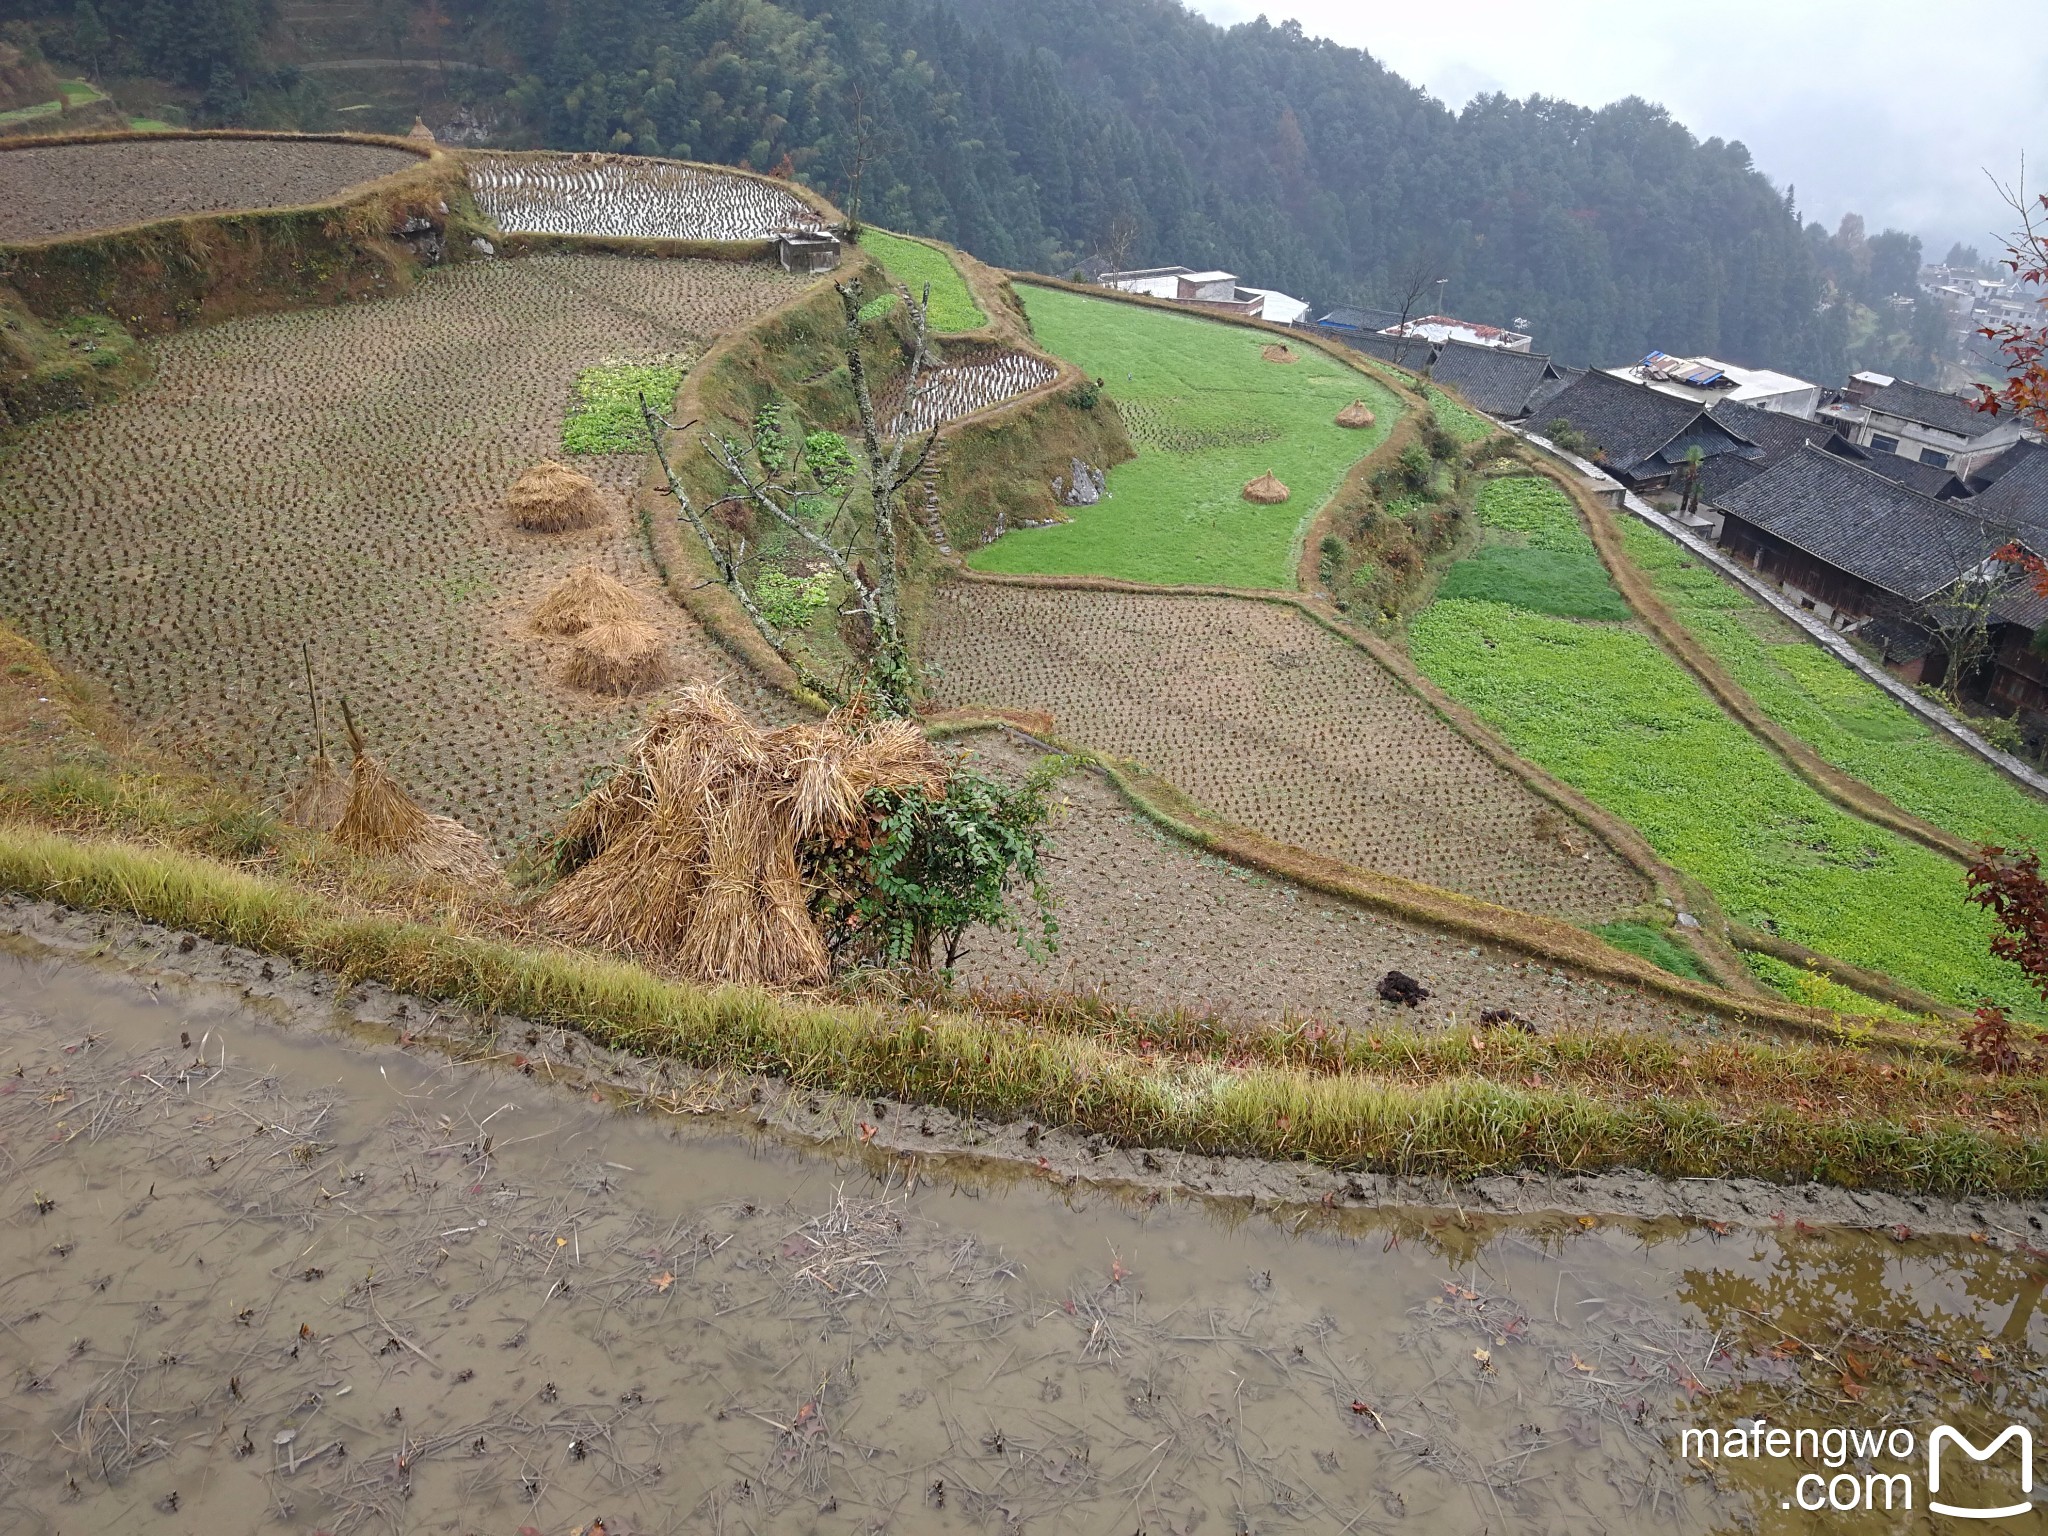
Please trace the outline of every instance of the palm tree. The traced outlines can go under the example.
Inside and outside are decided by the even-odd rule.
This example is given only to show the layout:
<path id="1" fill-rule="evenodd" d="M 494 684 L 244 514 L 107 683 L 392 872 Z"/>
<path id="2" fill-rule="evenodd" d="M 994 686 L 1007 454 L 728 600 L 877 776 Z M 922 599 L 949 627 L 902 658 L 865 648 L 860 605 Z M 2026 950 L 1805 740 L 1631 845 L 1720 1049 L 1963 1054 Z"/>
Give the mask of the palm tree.
<path id="1" fill-rule="evenodd" d="M 1685 482 L 1681 500 L 1681 512 L 1689 514 L 1697 511 L 1699 495 L 1699 482 L 1704 459 L 1703 449 L 1696 443 L 1687 448 L 1684 456 Z"/>

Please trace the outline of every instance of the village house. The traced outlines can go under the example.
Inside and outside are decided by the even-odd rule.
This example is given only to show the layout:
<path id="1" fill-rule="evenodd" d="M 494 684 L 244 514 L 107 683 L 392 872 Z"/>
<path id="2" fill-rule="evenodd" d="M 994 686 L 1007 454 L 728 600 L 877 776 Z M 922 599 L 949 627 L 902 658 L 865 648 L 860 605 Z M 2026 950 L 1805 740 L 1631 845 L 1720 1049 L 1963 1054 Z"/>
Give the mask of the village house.
<path id="1" fill-rule="evenodd" d="M 1454 340 L 1437 344 L 1425 364 L 1433 380 L 1454 389 L 1473 407 L 1500 420 L 1519 421 L 1529 416 L 1574 381 L 1582 371 L 1563 368 L 1546 355 Z"/>
<path id="2" fill-rule="evenodd" d="M 1974 410 L 1964 398 L 1880 373 L 1855 373 L 1838 398 L 1820 405 L 1818 416 L 1835 424 L 1852 443 L 1945 469 L 1966 479 L 1976 468 L 2022 439 L 2022 427 L 2011 415 L 1995 416 Z"/>
<path id="3" fill-rule="evenodd" d="M 1236 275 L 1218 270 L 1198 272 L 1180 265 L 1103 273 L 1097 281 L 1116 290 L 1281 324 L 1298 324 L 1308 313 L 1310 305 L 1276 290 L 1241 286 Z"/>
<path id="4" fill-rule="evenodd" d="M 1923 615 L 1972 572 L 1996 572 L 1993 554 L 2016 538 L 2016 527 L 1968 505 L 1937 500 L 1875 472 L 1872 468 L 1809 443 L 1720 499 L 1720 545 L 1771 579 L 1787 597 L 1839 630 L 1860 631 L 1881 648 L 1882 659 L 1910 681 L 1937 682 L 1946 662 Z"/>
<path id="5" fill-rule="evenodd" d="M 1580 451 L 1628 488 L 1645 495 L 1676 489 L 1691 449 L 1697 447 L 1706 465 L 1727 454 L 1754 460 L 1763 456 L 1758 446 L 1696 402 L 1664 393 L 1594 370 L 1571 382 L 1529 417 L 1530 424 L 1565 447 Z"/>
<path id="6" fill-rule="evenodd" d="M 1397 316 L 1394 324 L 1383 328 L 1382 334 L 1420 339 L 1435 343 L 1455 341 L 1513 351 L 1529 351 L 1533 345 L 1530 335 L 1491 325 L 1433 314 L 1402 322 Z"/>
<path id="7" fill-rule="evenodd" d="M 1673 396 L 1708 405 L 1726 399 L 1766 411 L 1812 419 L 1821 404 L 1821 386 L 1784 373 L 1724 363 L 1710 357 L 1682 358 L 1654 350 L 1636 364 L 1602 371 Z"/>

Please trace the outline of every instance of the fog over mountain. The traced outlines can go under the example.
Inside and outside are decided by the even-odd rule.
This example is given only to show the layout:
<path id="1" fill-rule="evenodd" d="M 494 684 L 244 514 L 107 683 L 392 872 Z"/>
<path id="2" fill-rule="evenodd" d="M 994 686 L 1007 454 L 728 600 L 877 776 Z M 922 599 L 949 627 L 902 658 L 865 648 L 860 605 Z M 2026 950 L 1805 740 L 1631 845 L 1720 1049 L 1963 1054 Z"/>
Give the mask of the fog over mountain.
<path id="1" fill-rule="evenodd" d="M 1661 104 L 1699 136 L 1741 140 L 1774 184 L 1795 187 L 1802 216 L 1834 227 L 1845 211 L 1861 212 L 1872 230 L 1892 226 L 1919 234 L 1932 257 L 1959 239 L 1989 253 L 2013 222 L 1984 172 L 2015 183 L 2025 152 L 2038 190 L 2048 190 L 2048 29 L 2032 6 L 1947 10 L 1905 0 L 1729 0 L 1708 8 L 1644 5 L 1635 0 L 1565 0 L 1539 7 L 1512 0 L 1466 0 L 1451 27 L 1434 7 L 1339 0 L 1192 0 L 1192 8 L 1226 26 L 1264 15 L 1273 23 L 1297 19 L 1308 33 L 1360 48 L 1456 109 L 1479 93 L 1538 94 L 1593 107 L 1634 95 Z"/>

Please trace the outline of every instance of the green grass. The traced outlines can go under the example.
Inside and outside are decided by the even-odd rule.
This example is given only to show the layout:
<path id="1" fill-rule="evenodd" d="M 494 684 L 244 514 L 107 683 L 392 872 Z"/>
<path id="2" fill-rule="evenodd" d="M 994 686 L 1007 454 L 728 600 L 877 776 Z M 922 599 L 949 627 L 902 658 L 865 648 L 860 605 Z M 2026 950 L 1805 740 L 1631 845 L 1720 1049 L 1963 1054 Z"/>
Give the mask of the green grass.
<path id="1" fill-rule="evenodd" d="M 1260 349 L 1272 339 L 1256 331 L 1195 316 L 1020 284 L 1019 291 L 1040 344 L 1105 382 L 1139 453 L 1108 472 L 1108 498 L 1055 526 L 1014 531 L 968 558 L 977 569 L 1013 573 L 1092 574 L 1153 583 L 1293 588 L 1299 531 L 1337 488 L 1348 468 L 1384 440 L 1403 409 L 1390 390 L 1317 350 L 1300 346 L 1291 365 L 1265 362 Z M 1257 506 L 1241 499 L 1243 486 L 1270 468 L 1290 489 L 1292 499 L 1278 506 Z M 1352 399 L 1364 399 L 1377 418 L 1373 428 L 1357 431 L 1334 426 L 1335 415 Z"/>
<path id="2" fill-rule="evenodd" d="M 1615 622 L 1628 621 L 1631 612 L 1614 586 L 1567 498 L 1549 479 L 1519 476 L 1488 481 L 1480 491 L 1475 508 L 1484 541 L 1478 552 L 1448 569 L 1438 590 L 1439 598 L 1497 602 L 1553 616 Z"/>
<path id="3" fill-rule="evenodd" d="M 1502 544 L 1483 546 L 1475 555 L 1450 567 L 1437 591 L 1440 598 L 1498 602 L 1554 616 L 1619 622 L 1631 617 L 1625 602 L 1612 585 L 1597 556 Z"/>
<path id="4" fill-rule="evenodd" d="M 1647 923 L 1628 920 L 1621 920 L 1596 926 L 1591 930 L 1613 945 L 1687 979 L 1712 984 L 1713 979 L 1690 948 L 1667 932 Z"/>
<path id="5" fill-rule="evenodd" d="M 583 369 L 574 385 L 575 405 L 564 421 L 561 446 L 567 454 L 603 454 L 647 451 L 647 435 L 641 411 L 641 396 L 658 411 L 667 411 L 675 399 L 687 368 L 679 360 L 641 364 L 613 361 Z"/>
<path id="6" fill-rule="evenodd" d="M 1821 972 L 1791 964 L 1774 956 L 1746 952 L 1742 957 L 1744 964 L 1758 979 L 1792 1001 L 1812 1006 L 1865 1015 L 1895 1023 L 1915 1024 L 1923 1022 L 1920 1017 L 1894 1004 L 1869 998 Z"/>
<path id="7" fill-rule="evenodd" d="M 1424 672 L 1501 731 L 1512 747 L 1639 828 L 1664 859 L 1707 885 L 1731 918 L 1965 1006 L 1987 996 L 2031 1018 L 2041 1016 L 2040 1002 L 2010 966 L 1989 956 L 1990 918 L 1966 903 L 1962 872 L 1953 862 L 1849 815 L 1821 797 L 1727 715 L 1650 638 L 1629 626 L 1578 623 L 1502 604 L 1441 600 L 1411 625 L 1411 651 Z"/>
<path id="8" fill-rule="evenodd" d="M 1469 445 L 1494 436 L 1499 430 L 1496 424 L 1472 410 L 1436 386 L 1425 386 L 1425 394 L 1437 423 L 1462 445 Z"/>
<path id="9" fill-rule="evenodd" d="M 1330 1166 L 1461 1178 L 1528 1165 L 1566 1171 L 1632 1166 L 1670 1177 L 1748 1175 L 1944 1193 L 2036 1195 L 2048 1189 L 2048 1146 L 2036 1136 L 1993 1135 L 1964 1120 L 1955 1108 L 1964 1092 L 2033 1113 L 2038 1081 L 1996 1088 L 1933 1062 L 1884 1063 L 1885 1113 L 1873 1098 L 1875 1060 L 1853 1050 L 1725 1042 L 1672 1042 L 1630 1033 L 1548 1035 L 1333 1031 L 1312 1025 L 1245 1033 L 1216 1021 L 1150 1020 L 1078 1010 L 1038 1019 L 843 1005 L 671 981 L 618 961 L 357 912 L 260 875 L 161 849 L 78 841 L 21 825 L 0 824 L 0 889 L 143 919 L 428 999 L 575 1029 L 608 1048 L 668 1057 L 701 1068 L 771 1074 L 798 1089 L 892 1096 L 970 1114 L 1064 1126 L 1120 1144 L 1319 1162 Z M 1859 1097 L 1847 1111 L 1796 1112 L 1781 1096 L 1851 1085 Z M 1700 1089 L 1721 1080 L 1751 1084 L 1759 1097 L 1718 1104 Z M 1542 1083 L 1546 1076 L 1619 1088 L 1613 1098 Z"/>
<path id="10" fill-rule="evenodd" d="M 177 131 L 175 125 L 158 119 L 143 117 L 133 117 L 128 120 L 128 128 L 132 131 L 167 132 Z"/>
<path id="11" fill-rule="evenodd" d="M 2048 806 L 1974 755 L 1938 735 L 1920 718 L 1681 547 L 1633 518 L 1619 522 L 1625 550 L 1682 624 L 1778 725 L 1814 749 L 1826 761 L 1874 788 L 1916 816 L 1970 841 L 2025 842 L 2048 850 Z"/>
<path id="12" fill-rule="evenodd" d="M 987 326 L 988 317 L 976 304 L 967 283 L 946 253 L 935 246 L 868 226 L 861 231 L 859 245 L 882 264 L 892 279 L 920 298 L 926 285 L 930 285 L 928 324 L 931 331 L 938 334 L 977 331 Z"/>

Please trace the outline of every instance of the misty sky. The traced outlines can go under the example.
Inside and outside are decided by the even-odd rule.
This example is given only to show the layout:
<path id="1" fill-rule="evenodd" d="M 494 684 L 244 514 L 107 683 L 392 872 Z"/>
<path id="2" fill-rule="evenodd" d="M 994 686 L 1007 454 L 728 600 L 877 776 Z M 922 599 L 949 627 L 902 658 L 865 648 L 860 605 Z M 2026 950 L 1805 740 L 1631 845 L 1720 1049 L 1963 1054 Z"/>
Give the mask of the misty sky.
<path id="1" fill-rule="evenodd" d="M 1401 0 L 1188 0 L 1194 9 L 1225 25 L 1258 16 L 1299 19 L 1309 33 L 1361 48 L 1455 108 L 1480 91 L 1549 95 L 1593 106 L 1634 94 L 1664 105 L 1700 138 L 1740 139 L 1774 184 L 1795 186 L 1802 217 L 1833 227 L 1845 210 L 1862 212 L 1871 231 L 1894 225 L 1920 235 L 1937 261 L 1957 237 L 1991 255 L 2013 222 L 1982 172 L 2013 182 L 2026 151 L 2030 187 L 2048 191 L 2048 27 L 2030 0 L 2006 7 L 1954 7 L 1925 0 L 1724 0 L 1682 6 L 1660 0 L 1460 0 L 1452 7 Z"/>

